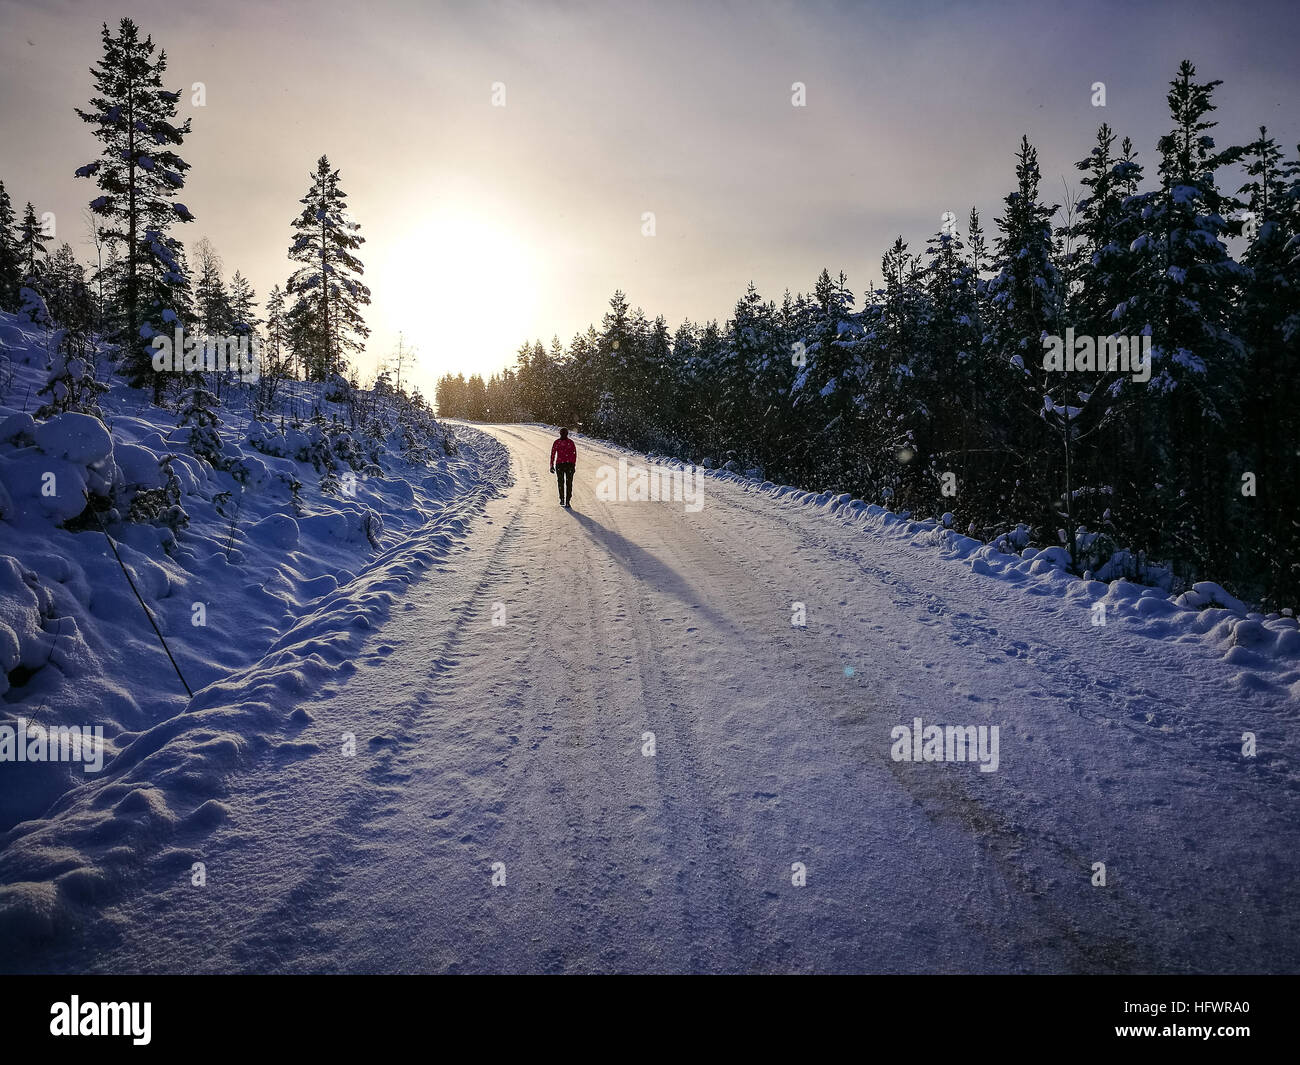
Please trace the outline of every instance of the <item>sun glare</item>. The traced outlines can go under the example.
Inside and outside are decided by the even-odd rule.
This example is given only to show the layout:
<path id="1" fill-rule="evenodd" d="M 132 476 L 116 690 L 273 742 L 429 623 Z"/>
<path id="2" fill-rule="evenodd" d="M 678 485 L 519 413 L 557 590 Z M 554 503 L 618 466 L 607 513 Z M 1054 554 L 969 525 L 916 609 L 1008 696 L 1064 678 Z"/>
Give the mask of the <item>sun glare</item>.
<path id="1" fill-rule="evenodd" d="M 537 264 L 529 248 L 504 228 L 479 215 L 450 211 L 432 216 L 411 231 L 395 249 L 392 259 L 394 276 L 388 279 L 392 323 L 417 347 L 421 376 L 429 382 L 445 373 L 482 374 L 485 378 L 505 365 L 513 365 L 513 354 L 533 329 L 538 281 Z"/>

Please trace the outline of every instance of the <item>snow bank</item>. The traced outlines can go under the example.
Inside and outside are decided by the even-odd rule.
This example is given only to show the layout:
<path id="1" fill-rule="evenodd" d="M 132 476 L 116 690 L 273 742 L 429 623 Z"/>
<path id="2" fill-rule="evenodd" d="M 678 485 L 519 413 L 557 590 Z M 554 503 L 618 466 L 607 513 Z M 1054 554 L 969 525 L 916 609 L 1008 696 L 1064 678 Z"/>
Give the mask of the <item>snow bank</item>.
<path id="1" fill-rule="evenodd" d="M 427 415 L 416 426 L 377 419 L 363 431 L 340 428 L 342 409 L 299 384 L 298 408 L 322 410 L 314 424 L 255 422 L 242 389 L 230 388 L 220 411 L 222 448 L 214 463 L 191 452 L 174 413 L 117 384 L 100 399 L 104 419 L 71 410 L 38 420 L 28 410 L 50 362 L 47 332 L 0 313 L 0 353 L 15 373 L 0 408 L 0 724 L 102 727 L 105 766 L 96 774 L 68 761 L 0 763 L 0 956 L 74 928 L 139 872 L 146 857 L 172 862 L 179 851 L 158 855 L 165 841 L 205 831 L 222 819 L 224 780 L 248 757 L 290 744 L 313 688 L 327 678 L 348 673 L 360 645 L 411 583 L 462 534 L 470 517 L 509 477 L 507 451 L 483 433 L 459 443 Z M 137 600 L 138 590 L 194 695 L 190 699 Z M 131 581 L 125 576 L 99 523 L 104 523 Z"/>

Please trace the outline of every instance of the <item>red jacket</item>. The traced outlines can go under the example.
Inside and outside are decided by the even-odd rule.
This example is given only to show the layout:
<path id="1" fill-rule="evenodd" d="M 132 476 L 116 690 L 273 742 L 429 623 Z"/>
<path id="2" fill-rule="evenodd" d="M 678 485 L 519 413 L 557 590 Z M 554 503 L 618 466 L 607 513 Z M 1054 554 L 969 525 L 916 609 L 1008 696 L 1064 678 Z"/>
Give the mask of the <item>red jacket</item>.
<path id="1" fill-rule="evenodd" d="M 550 463 L 552 467 L 559 463 L 576 463 L 576 446 L 571 439 L 563 438 L 554 441 L 551 452 Z"/>

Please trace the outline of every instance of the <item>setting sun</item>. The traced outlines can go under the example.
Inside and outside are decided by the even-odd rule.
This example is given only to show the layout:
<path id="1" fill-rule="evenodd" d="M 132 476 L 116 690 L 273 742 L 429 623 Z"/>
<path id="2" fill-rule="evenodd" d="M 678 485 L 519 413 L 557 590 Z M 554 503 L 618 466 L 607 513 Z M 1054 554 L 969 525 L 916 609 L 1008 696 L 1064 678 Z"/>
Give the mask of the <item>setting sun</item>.
<path id="1" fill-rule="evenodd" d="M 494 222 L 473 213 L 448 209 L 432 216 L 408 232 L 387 257 L 389 273 L 375 289 L 384 292 L 387 315 L 394 331 L 400 330 L 418 352 L 420 381 L 429 382 L 445 371 L 488 374 L 495 372 L 531 331 L 538 287 L 537 263 L 530 249 Z"/>

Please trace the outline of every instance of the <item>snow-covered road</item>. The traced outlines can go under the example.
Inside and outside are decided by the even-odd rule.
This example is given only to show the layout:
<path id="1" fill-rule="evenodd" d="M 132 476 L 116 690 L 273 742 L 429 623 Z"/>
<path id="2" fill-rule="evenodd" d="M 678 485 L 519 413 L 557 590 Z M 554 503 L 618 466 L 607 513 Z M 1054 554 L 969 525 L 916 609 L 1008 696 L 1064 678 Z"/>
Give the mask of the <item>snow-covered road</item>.
<path id="1" fill-rule="evenodd" d="M 1300 969 L 1300 823 L 1295 772 L 1277 752 L 1295 728 L 1293 702 L 1233 683 L 1237 670 L 1198 648 L 1091 624 L 1087 609 L 1058 595 L 1034 595 L 932 552 L 881 538 L 712 478 L 698 514 L 677 503 L 604 503 L 595 498 L 595 467 L 627 455 L 580 439 L 573 511 L 561 509 L 546 465 L 551 436 L 535 426 L 489 427 L 509 449 L 515 480 L 367 641 L 355 672 L 328 685 L 309 705 L 299 758 L 288 744 L 233 780 L 227 820 L 115 905 L 112 925 L 58 967 L 158 971 L 1244 971 Z M 891 729 L 920 717 L 925 725 L 999 725 L 999 765 L 894 761 Z M 1259 735 L 1257 758 L 1240 756 L 1244 730 Z M 205 862 L 207 887 L 190 885 L 190 860 Z M 357 735 L 356 757 L 341 754 L 343 733 Z M 804 603 L 807 627 L 792 626 L 793 603 Z"/>

